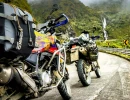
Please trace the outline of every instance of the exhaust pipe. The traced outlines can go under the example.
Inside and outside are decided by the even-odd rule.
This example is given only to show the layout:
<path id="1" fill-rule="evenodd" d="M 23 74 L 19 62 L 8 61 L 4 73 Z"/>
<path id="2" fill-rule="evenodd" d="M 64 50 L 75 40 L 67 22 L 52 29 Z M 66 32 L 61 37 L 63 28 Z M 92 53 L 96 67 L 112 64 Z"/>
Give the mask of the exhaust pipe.
<path id="1" fill-rule="evenodd" d="M 12 78 L 12 73 L 13 73 L 10 66 L 9 67 L 4 65 L 5 64 L 0 64 L 0 85 L 5 85 L 9 83 Z"/>
<path id="2" fill-rule="evenodd" d="M 15 90 L 19 90 L 23 92 L 27 92 L 25 91 L 32 93 L 32 92 L 37 93 L 38 91 L 37 87 L 34 81 L 22 70 L 18 68 L 10 67 L 12 66 L 7 66 L 3 64 L 0 64 L 0 85 L 7 85 L 11 87 L 17 89 Z"/>

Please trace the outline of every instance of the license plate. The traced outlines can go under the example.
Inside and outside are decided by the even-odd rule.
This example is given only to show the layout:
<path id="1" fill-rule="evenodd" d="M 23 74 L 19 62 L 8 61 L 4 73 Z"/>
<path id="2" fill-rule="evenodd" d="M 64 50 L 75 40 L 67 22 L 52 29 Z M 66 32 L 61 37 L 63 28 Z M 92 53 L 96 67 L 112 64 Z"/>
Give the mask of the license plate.
<path id="1" fill-rule="evenodd" d="M 78 49 L 71 49 L 71 62 L 79 60 L 79 53 Z"/>

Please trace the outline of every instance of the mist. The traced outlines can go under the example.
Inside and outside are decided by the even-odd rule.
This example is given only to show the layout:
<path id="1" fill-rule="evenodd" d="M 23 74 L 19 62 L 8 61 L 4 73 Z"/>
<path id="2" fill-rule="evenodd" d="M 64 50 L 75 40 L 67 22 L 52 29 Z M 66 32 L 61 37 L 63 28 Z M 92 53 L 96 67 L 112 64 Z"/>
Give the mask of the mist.
<path id="1" fill-rule="evenodd" d="M 31 2 L 38 2 L 43 0 L 26 0 L 30 3 Z"/>
<path id="2" fill-rule="evenodd" d="M 109 2 L 115 1 L 119 2 L 117 1 L 121 1 L 119 0 L 74 0 L 78 2 L 79 1 L 81 1 L 84 5 L 89 6 L 91 6 L 93 4 L 99 4 L 105 2 L 106 2 L 106 4 Z M 121 8 L 124 10 L 130 11 L 130 0 L 121 0 L 122 1 Z M 29 3 L 32 2 L 38 3 L 40 1 L 47 1 L 45 0 L 27 0 Z M 55 0 L 54 1 L 55 3 Z"/>
<path id="3" fill-rule="evenodd" d="M 79 0 L 85 4 L 83 5 L 90 6 L 92 4 L 100 4 L 101 2 L 105 2 L 110 0 Z"/>
<path id="4" fill-rule="evenodd" d="M 123 10 L 130 11 L 130 0 L 124 0 L 124 2 L 122 4 L 122 8 Z"/>
<path id="5" fill-rule="evenodd" d="M 32 2 L 36 0 L 27 0 L 28 2 Z"/>
<path id="6" fill-rule="evenodd" d="M 30 4 L 30 2 L 34 2 L 45 1 L 49 1 L 47 0 L 27 0 Z M 75 0 L 75 2 L 79 2 L 81 0 Z M 53 0 L 51 1 L 56 2 L 58 0 Z"/>
<path id="7" fill-rule="evenodd" d="M 107 3 L 109 3 L 109 4 L 113 2 L 122 2 L 121 7 L 122 10 L 130 11 L 130 0 L 81 0 L 79 1 L 83 2 L 83 4 L 90 7 L 94 4 L 98 4 L 97 5 L 105 2 L 107 6 Z"/>

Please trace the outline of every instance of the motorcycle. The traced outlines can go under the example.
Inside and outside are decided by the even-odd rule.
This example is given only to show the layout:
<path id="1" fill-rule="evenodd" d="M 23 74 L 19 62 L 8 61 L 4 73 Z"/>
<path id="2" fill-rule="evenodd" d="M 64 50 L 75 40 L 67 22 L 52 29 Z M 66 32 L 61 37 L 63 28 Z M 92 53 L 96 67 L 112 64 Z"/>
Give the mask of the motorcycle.
<path id="1" fill-rule="evenodd" d="M 95 71 L 96 76 L 99 78 L 101 77 L 100 68 L 100 67 L 97 60 L 98 60 L 98 50 L 97 46 L 95 42 L 96 41 L 94 40 L 99 38 L 99 36 L 95 36 L 89 37 L 89 35 L 87 31 L 84 31 L 79 37 L 73 38 L 71 37 L 69 42 L 67 44 L 66 42 L 67 49 L 68 47 L 67 54 L 67 64 L 72 64 L 74 62 L 76 63 L 78 75 L 80 80 L 83 85 L 83 86 L 87 86 L 91 84 L 91 77 L 90 72 Z"/>
<path id="2" fill-rule="evenodd" d="M 60 47 L 59 43 L 58 42 L 55 37 L 56 36 L 52 36 L 52 34 L 54 34 L 56 26 L 57 27 L 66 24 L 68 21 L 68 17 L 64 14 L 61 15 L 61 16 L 54 20 L 50 20 L 50 22 L 48 23 L 46 32 L 49 32 L 51 35 L 49 36 L 47 36 L 43 35 L 43 36 L 44 40 L 39 43 L 39 47 L 33 49 L 31 54 L 30 55 L 26 60 L 22 60 L 21 57 L 19 57 L 11 61 L 5 61 L 9 63 L 7 63 L 1 64 L 0 69 L 0 99 L 5 100 L 21 100 L 37 98 L 41 96 L 46 92 L 51 89 L 55 88 L 59 88 L 58 89 L 63 99 L 68 100 L 71 98 L 71 90 L 69 85 L 67 81 L 68 79 L 68 75 L 66 67 L 66 51 L 64 46 Z M 63 18 L 64 16 L 65 20 L 61 21 L 57 21 L 62 18 Z M 37 37 L 38 40 L 42 38 L 41 37 L 42 35 L 39 35 L 39 37 Z M 54 35 L 58 35 L 60 34 L 56 34 Z M 41 30 L 43 29 L 42 27 Z"/>
<path id="3" fill-rule="evenodd" d="M 41 80 L 40 84 L 37 85 L 41 85 L 40 90 L 41 91 L 43 91 L 51 89 L 57 87 L 60 93 L 63 98 L 63 99 L 68 100 L 71 98 L 71 90 L 68 82 L 67 81 L 69 78 L 68 69 L 67 71 L 66 64 L 66 51 L 64 46 L 61 46 L 60 42 L 56 39 L 56 36 L 60 36 L 61 34 L 55 32 L 55 28 L 56 28 L 67 23 L 68 23 L 69 19 L 68 18 L 65 14 L 62 14 L 61 16 L 56 19 L 51 19 L 48 21 L 47 21 L 46 25 L 41 28 L 40 31 L 41 32 L 43 32 L 42 35 L 45 34 L 47 34 L 47 38 L 46 36 L 44 37 L 43 35 L 44 40 L 43 40 L 39 42 L 39 38 L 41 38 L 41 35 L 40 37 L 36 35 L 36 36 L 38 39 L 38 40 L 36 44 L 40 45 L 37 47 L 42 47 L 40 48 L 35 48 L 32 52 L 32 53 L 28 59 L 26 59 L 27 63 L 28 63 L 32 66 L 33 66 L 32 63 L 35 64 L 36 67 L 34 68 L 37 73 L 37 75 L 33 74 L 36 72 L 32 73 L 31 72 L 32 77 L 36 79 L 40 79 Z M 52 44 L 48 44 L 48 40 L 47 39 L 48 37 L 51 43 Z M 65 20 L 59 21 L 58 20 L 62 18 L 65 18 Z M 35 76 L 39 75 L 38 76 L 38 77 Z M 44 42 L 45 44 L 42 43 Z"/>

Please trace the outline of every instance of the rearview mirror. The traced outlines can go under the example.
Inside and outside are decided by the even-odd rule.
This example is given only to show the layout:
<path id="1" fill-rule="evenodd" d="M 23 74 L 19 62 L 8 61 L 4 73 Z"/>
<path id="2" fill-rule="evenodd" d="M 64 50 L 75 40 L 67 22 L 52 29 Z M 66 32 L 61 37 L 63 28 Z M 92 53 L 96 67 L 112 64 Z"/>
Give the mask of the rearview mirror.
<path id="1" fill-rule="evenodd" d="M 57 11 L 59 8 L 60 7 L 56 4 L 54 4 L 52 8 L 53 11 Z"/>
<path id="2" fill-rule="evenodd" d="M 51 14 L 59 9 L 59 6 L 57 4 L 53 4 L 52 10 L 50 14 L 51 16 Z"/>

